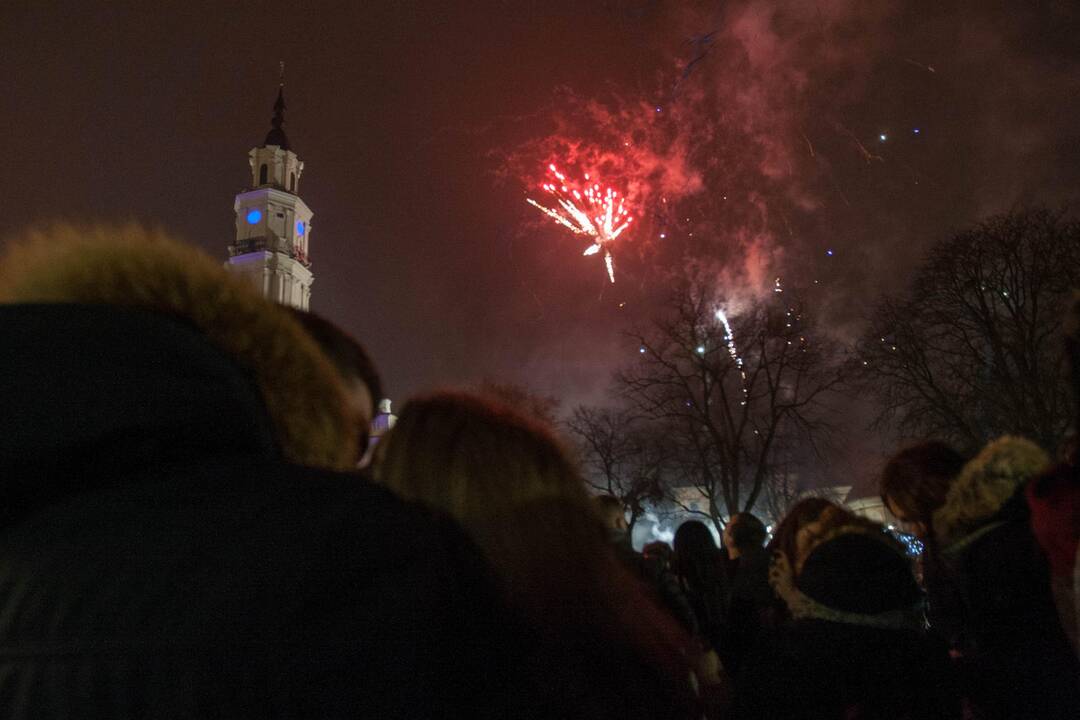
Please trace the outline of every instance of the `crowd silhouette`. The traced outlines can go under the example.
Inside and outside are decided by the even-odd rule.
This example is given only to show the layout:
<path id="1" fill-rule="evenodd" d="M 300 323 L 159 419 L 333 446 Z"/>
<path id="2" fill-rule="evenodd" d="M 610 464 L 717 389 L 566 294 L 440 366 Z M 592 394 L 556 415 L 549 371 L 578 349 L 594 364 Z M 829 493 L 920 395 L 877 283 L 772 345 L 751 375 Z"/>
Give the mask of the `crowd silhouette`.
<path id="1" fill-rule="evenodd" d="M 824 498 L 797 501 L 770 533 L 755 514 L 737 513 L 728 518 L 719 544 L 704 523 L 684 521 L 672 542 L 632 549 L 621 500 L 591 495 L 553 430 L 511 407 L 471 393 L 442 392 L 406 401 L 392 430 L 369 452 L 368 430 L 382 391 L 376 367 L 360 344 L 322 318 L 276 306 L 204 254 L 160 234 L 137 227 L 55 227 L 12 244 L 0 262 L 0 383 L 5 431 L 0 437 L 0 649 L 0 713 L 7 718 L 259 717 L 752 718 L 1080 718 L 1076 633 L 1080 488 L 1074 451 L 1055 462 L 1037 445 L 1016 436 L 996 439 L 970 459 L 933 440 L 901 449 L 879 478 L 886 508 L 925 548 L 915 560 L 889 529 Z M 1080 378 L 1076 323 L 1069 323 L 1065 351 Z"/>

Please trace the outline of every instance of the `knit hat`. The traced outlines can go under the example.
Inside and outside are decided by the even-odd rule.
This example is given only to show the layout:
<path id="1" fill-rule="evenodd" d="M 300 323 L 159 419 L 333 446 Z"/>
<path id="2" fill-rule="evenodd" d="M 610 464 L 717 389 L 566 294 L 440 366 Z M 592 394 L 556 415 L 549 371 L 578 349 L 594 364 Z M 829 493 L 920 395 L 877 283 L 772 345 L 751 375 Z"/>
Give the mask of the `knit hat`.
<path id="1" fill-rule="evenodd" d="M 865 535 L 852 533 L 839 536 L 819 546 L 808 557 L 796 582 L 798 588 L 810 598 L 824 605 L 841 611 L 869 615 L 877 615 L 885 612 L 909 609 L 920 601 L 921 595 L 908 560 L 883 543 Z"/>

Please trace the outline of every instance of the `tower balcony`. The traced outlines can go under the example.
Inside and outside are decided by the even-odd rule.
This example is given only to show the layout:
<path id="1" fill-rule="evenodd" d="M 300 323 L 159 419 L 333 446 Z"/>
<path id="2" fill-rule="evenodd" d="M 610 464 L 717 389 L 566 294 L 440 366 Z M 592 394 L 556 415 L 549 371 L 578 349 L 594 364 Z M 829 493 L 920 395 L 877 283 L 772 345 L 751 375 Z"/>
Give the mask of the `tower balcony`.
<path id="1" fill-rule="evenodd" d="M 236 240 L 228 246 L 229 258 L 251 253 L 267 251 L 281 253 L 299 262 L 305 267 L 309 268 L 311 264 L 310 260 L 301 248 L 296 247 L 290 239 L 274 236 L 258 236 Z"/>

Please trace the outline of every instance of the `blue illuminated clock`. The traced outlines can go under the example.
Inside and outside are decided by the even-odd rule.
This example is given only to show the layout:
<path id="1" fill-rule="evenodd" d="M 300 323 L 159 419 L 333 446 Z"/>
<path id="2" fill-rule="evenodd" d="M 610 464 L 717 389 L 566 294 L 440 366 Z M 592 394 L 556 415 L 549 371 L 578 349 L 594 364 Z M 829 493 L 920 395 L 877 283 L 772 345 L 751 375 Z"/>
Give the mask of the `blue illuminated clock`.
<path id="1" fill-rule="evenodd" d="M 305 223 L 302 221 L 298 221 L 296 224 L 296 235 L 300 236 L 304 235 L 305 231 Z"/>
<path id="2" fill-rule="evenodd" d="M 256 209 L 251 209 L 246 216 L 246 220 L 248 224 L 254 225 L 260 222 L 262 218 L 262 214 L 260 210 Z"/>

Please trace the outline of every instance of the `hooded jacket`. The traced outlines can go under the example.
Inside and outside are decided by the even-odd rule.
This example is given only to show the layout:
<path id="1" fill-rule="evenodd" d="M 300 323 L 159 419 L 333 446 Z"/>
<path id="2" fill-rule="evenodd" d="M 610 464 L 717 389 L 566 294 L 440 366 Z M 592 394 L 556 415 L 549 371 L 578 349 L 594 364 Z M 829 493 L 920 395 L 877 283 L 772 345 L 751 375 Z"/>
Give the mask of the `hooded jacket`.
<path id="1" fill-rule="evenodd" d="M 941 556 L 941 568 L 958 594 L 965 689 L 975 706 L 987 717 L 1018 718 L 1074 718 L 1080 715 L 1077 663 L 1058 618 L 1053 599 L 1047 561 L 1032 535 L 1024 491 L 1027 482 L 1048 465 L 1049 456 L 1028 440 L 1006 436 L 991 443 L 966 465 L 948 491 L 944 505 L 934 514 L 934 529 Z"/>
<path id="2" fill-rule="evenodd" d="M 737 678 L 734 718 L 922 718 L 934 720 L 959 717 L 959 705 L 944 646 L 925 637 L 918 628 L 920 593 L 907 560 L 891 538 L 878 527 L 861 521 L 825 529 L 812 524 L 799 533 L 803 550 L 793 564 L 780 552 L 770 567 L 770 582 L 789 607 L 793 620 L 779 627 L 763 630 Z"/>
<path id="3" fill-rule="evenodd" d="M 0 579 L 0 715 L 11 719 L 177 717 L 402 717 L 519 714 L 527 692 L 506 693 L 507 637 L 514 637 L 485 565 L 454 525 L 401 502 L 357 476 L 300 466 L 343 467 L 353 455 L 351 421 L 331 367 L 290 318 L 199 252 L 131 227 L 81 232 L 65 227 L 35 238 L 0 261 Z"/>

